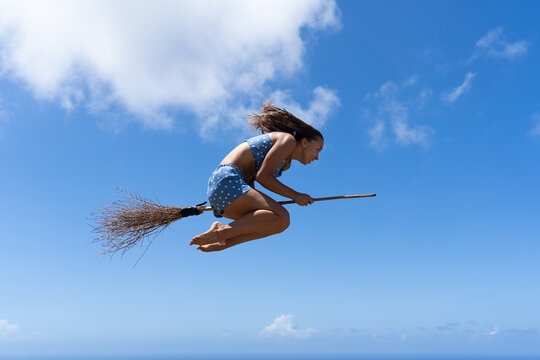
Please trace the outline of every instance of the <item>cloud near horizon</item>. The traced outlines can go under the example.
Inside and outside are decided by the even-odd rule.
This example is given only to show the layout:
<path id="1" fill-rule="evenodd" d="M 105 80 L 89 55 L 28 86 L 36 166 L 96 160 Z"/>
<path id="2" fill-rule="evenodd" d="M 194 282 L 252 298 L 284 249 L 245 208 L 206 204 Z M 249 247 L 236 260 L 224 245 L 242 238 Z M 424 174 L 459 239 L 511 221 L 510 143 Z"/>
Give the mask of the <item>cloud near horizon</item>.
<path id="1" fill-rule="evenodd" d="M 20 327 L 19 325 L 15 324 L 10 324 L 7 320 L 3 319 L 0 319 L 0 340 L 5 339 L 7 339 L 14 335 L 19 331 Z"/>
<path id="2" fill-rule="evenodd" d="M 316 332 L 314 329 L 310 328 L 302 330 L 292 323 L 292 319 L 293 315 L 289 314 L 283 314 L 278 317 L 269 325 L 264 328 L 261 333 L 261 337 L 275 337 L 290 338 L 305 339 L 309 337 Z"/>
<path id="3" fill-rule="evenodd" d="M 300 33 L 306 30 L 317 31 L 340 28 L 339 10 L 334 0 L 270 1 L 261 2 L 237 1 L 172 2 L 163 0 L 156 3 L 109 2 L 105 1 L 79 2 L 59 0 L 51 2 L 9 1 L 0 3 L 0 74 L 21 82 L 38 98 L 57 102 L 67 110 L 85 105 L 91 112 L 98 112 L 119 106 L 151 128 L 170 128 L 174 122 L 170 115 L 172 111 L 183 110 L 195 114 L 205 124 L 225 119 L 212 117 L 216 112 L 223 113 L 245 102 L 245 98 L 261 100 L 268 91 L 268 81 L 281 77 L 290 77 L 302 68 L 305 45 Z M 332 96 L 332 91 L 320 87 L 319 96 Z M 311 113 L 324 115 L 325 111 L 313 108 Z"/>
<path id="4" fill-rule="evenodd" d="M 359 337 L 368 338 L 376 342 L 382 342 L 425 341 L 429 342 L 438 341 L 455 341 L 468 343 L 497 342 L 502 343 L 514 339 L 540 341 L 540 328 L 506 328 L 496 325 L 471 321 L 467 323 L 449 322 L 433 327 L 400 328 L 380 329 L 375 331 L 371 330 L 364 330 L 360 332 Z"/>

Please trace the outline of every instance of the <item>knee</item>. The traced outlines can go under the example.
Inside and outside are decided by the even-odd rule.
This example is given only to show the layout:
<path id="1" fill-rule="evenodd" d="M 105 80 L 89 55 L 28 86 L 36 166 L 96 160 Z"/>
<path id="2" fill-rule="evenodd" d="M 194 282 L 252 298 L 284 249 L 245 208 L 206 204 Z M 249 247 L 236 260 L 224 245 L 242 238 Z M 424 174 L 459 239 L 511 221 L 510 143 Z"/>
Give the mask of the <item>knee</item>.
<path id="1" fill-rule="evenodd" d="M 283 208 L 280 212 L 275 215 L 277 215 L 276 226 L 276 232 L 278 233 L 282 232 L 288 228 L 290 224 L 290 217 L 288 211 Z"/>

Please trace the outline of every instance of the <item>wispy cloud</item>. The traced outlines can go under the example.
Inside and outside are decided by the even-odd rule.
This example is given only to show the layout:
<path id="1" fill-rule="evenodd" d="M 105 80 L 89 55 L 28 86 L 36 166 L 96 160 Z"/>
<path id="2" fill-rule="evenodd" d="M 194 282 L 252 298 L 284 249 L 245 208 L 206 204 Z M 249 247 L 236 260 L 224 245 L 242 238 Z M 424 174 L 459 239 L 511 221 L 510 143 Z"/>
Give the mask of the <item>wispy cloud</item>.
<path id="1" fill-rule="evenodd" d="M 0 98 L 0 131 L 1 131 L 4 124 L 8 123 L 9 120 L 7 112 L 3 104 L 3 100 L 1 96 Z"/>
<path id="2" fill-rule="evenodd" d="M 468 339 L 473 340 L 477 340 L 490 337 L 497 335 L 501 333 L 499 326 L 476 322 L 477 321 L 470 321 L 463 324 L 456 322 L 447 322 L 443 324 L 436 327 L 436 332 L 440 335 L 447 337 L 451 337 L 464 340 Z"/>
<path id="3" fill-rule="evenodd" d="M 287 314 L 283 314 L 278 317 L 269 325 L 264 328 L 261 333 L 261 337 L 274 337 L 293 338 L 304 339 L 309 337 L 316 331 L 312 328 L 304 329 L 299 329 L 298 326 L 292 323 L 292 319 L 293 315 Z"/>
<path id="4" fill-rule="evenodd" d="M 368 131 L 369 137 L 370 135 L 370 146 L 377 148 L 383 148 L 387 146 L 387 144 L 384 138 L 385 130 L 386 125 L 384 121 L 378 120 L 372 126 Z"/>
<path id="5" fill-rule="evenodd" d="M 449 322 L 445 323 L 445 324 L 437 326 L 436 330 L 443 331 L 455 330 L 461 327 L 459 323 L 451 322 Z"/>
<path id="6" fill-rule="evenodd" d="M 402 86 L 405 87 L 411 86 L 417 84 L 419 79 L 417 75 L 414 75 L 410 77 L 402 83 Z"/>
<path id="7" fill-rule="evenodd" d="M 419 111 L 424 107 L 431 96 L 431 90 L 427 89 L 421 90 L 414 90 L 413 95 L 404 95 L 403 90 L 416 84 L 418 80 L 416 77 L 411 77 L 400 85 L 390 81 L 385 83 L 374 93 L 367 95 L 365 100 L 371 104 L 374 110 L 366 112 L 371 119 L 372 124 L 368 130 L 371 146 L 377 149 L 384 149 L 389 144 L 392 138 L 397 144 L 404 145 L 409 145 L 413 144 L 422 145 L 428 145 L 428 136 L 432 130 L 425 126 L 411 124 L 410 117 L 410 113 Z"/>
<path id="8" fill-rule="evenodd" d="M 15 335 L 19 332 L 20 326 L 16 324 L 10 324 L 7 320 L 1 319 L 0 320 L 0 340 L 4 339 L 5 340 L 9 340 Z"/>
<path id="9" fill-rule="evenodd" d="M 475 78 L 476 74 L 469 71 L 465 76 L 463 83 L 451 91 L 442 93 L 442 97 L 443 101 L 447 103 L 452 103 L 454 102 L 465 93 L 471 89 L 472 85 L 472 80 Z"/>
<path id="10" fill-rule="evenodd" d="M 296 102 L 292 98 L 289 92 L 278 90 L 273 93 L 269 98 L 273 100 L 278 104 L 308 123 L 316 127 L 320 127 L 325 124 L 330 114 L 339 106 L 340 102 L 336 92 L 322 87 L 318 87 L 313 90 L 314 97 L 307 108 L 303 108 Z"/>
<path id="11" fill-rule="evenodd" d="M 532 115 L 533 127 L 529 132 L 528 134 L 531 136 L 540 136 L 540 113 L 539 113 Z"/>
<path id="12" fill-rule="evenodd" d="M 479 56 L 484 55 L 496 58 L 502 58 L 510 60 L 513 60 L 521 56 L 526 55 L 530 44 L 524 40 L 519 40 L 512 42 L 507 41 L 502 27 L 496 27 L 488 32 L 488 33 L 477 41 L 475 47 L 475 53 L 471 59 L 471 60 Z"/>
<path id="13" fill-rule="evenodd" d="M 222 113 L 253 97 L 262 102 L 264 94 L 270 92 L 268 82 L 278 76 L 290 77 L 303 67 L 304 43 L 301 33 L 340 28 L 339 10 L 334 0 L 316 0 L 256 2 L 236 0 L 228 1 L 180 2 L 168 1 L 124 3 L 106 1 L 76 2 L 65 0 L 48 3 L 21 0 L 0 3 L 0 68 L 3 73 L 23 81 L 36 97 L 58 102 L 66 110 L 79 106 L 86 106 L 93 111 L 101 111 L 120 106 L 151 128 L 170 128 L 174 122 L 171 115 L 177 109 L 191 112 L 201 119 L 223 121 L 224 117 L 212 118 L 211 114 Z M 314 115 L 321 114 L 319 110 L 313 109 Z M 49 11 L 53 7 L 63 11 Z M 331 95 L 320 91 L 320 96 Z"/>
<path id="14" fill-rule="evenodd" d="M 275 106 L 285 108 L 296 116 L 317 128 L 323 127 L 331 115 L 339 106 L 340 102 L 336 92 L 323 87 L 316 87 L 313 91 L 313 96 L 309 103 L 303 106 L 294 100 L 289 90 L 277 90 L 273 92 L 265 98 L 274 102 Z M 242 139 L 250 132 L 246 124 L 246 114 L 257 113 L 261 110 L 262 101 L 250 101 L 249 104 L 238 105 L 235 107 L 231 106 L 227 109 L 220 111 L 223 115 L 216 114 L 208 116 L 200 123 L 200 134 L 203 138 L 210 139 L 214 138 L 219 131 L 224 128 L 229 129 L 236 129 L 235 133 Z M 226 120 L 221 122 L 222 118 Z"/>
<path id="15" fill-rule="evenodd" d="M 502 342 L 509 340 L 522 339 L 530 339 L 540 341 L 540 328 L 504 328 L 498 325 L 475 322 L 460 323 L 456 322 L 446 322 L 446 323 L 433 327 L 402 328 L 398 329 L 393 328 L 376 330 L 362 330 L 356 335 L 361 338 L 365 337 L 377 342 L 388 342 L 416 340 L 434 341 L 435 339 L 440 340 L 456 342 L 491 342 L 495 341 Z"/>
<path id="16" fill-rule="evenodd" d="M 511 338 L 538 338 L 540 341 L 540 328 L 527 328 L 521 329 L 515 328 L 511 328 L 509 329 L 505 329 L 500 332 L 500 335 Z"/>
<path id="17" fill-rule="evenodd" d="M 491 336 L 497 335 L 499 332 L 499 327 L 495 326 L 492 331 L 490 331 L 488 335 Z"/>

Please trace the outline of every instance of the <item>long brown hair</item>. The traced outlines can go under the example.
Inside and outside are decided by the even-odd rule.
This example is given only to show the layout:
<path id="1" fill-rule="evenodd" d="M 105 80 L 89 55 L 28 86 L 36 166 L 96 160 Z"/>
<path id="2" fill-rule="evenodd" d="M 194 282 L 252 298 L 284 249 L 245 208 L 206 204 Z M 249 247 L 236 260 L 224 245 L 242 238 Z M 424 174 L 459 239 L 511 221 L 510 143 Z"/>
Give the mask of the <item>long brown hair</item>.
<path id="1" fill-rule="evenodd" d="M 255 129 L 265 133 L 276 131 L 285 132 L 294 136 L 297 141 L 303 138 L 310 140 L 314 139 L 318 137 L 324 139 L 320 131 L 306 123 L 287 111 L 287 110 L 276 107 L 274 105 L 271 101 L 267 100 L 262 104 L 262 113 L 258 115 L 256 114 L 248 115 L 248 123 L 252 125 Z"/>

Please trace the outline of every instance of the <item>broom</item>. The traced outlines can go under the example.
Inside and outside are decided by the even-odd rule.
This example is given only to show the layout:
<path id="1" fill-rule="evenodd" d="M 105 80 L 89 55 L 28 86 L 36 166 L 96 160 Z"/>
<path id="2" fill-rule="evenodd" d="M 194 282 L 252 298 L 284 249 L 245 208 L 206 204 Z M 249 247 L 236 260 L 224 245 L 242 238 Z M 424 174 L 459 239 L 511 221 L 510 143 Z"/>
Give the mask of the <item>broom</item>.
<path id="1" fill-rule="evenodd" d="M 149 246 L 155 237 L 173 222 L 186 217 L 200 214 L 204 212 L 215 210 L 211 207 L 205 207 L 206 202 L 193 206 L 183 207 L 165 206 L 142 197 L 136 193 L 119 188 L 121 198 L 110 205 L 102 207 L 90 215 L 95 223 L 92 232 L 97 235 L 91 243 L 99 243 L 103 248 L 100 255 L 113 255 L 117 253 L 124 255 L 126 251 L 138 244 L 142 246 L 145 238 L 152 236 Z M 373 197 L 377 194 L 365 194 L 361 195 L 350 195 L 315 198 L 314 201 L 320 201 L 369 197 Z M 283 205 L 295 203 L 293 200 L 278 202 Z"/>

